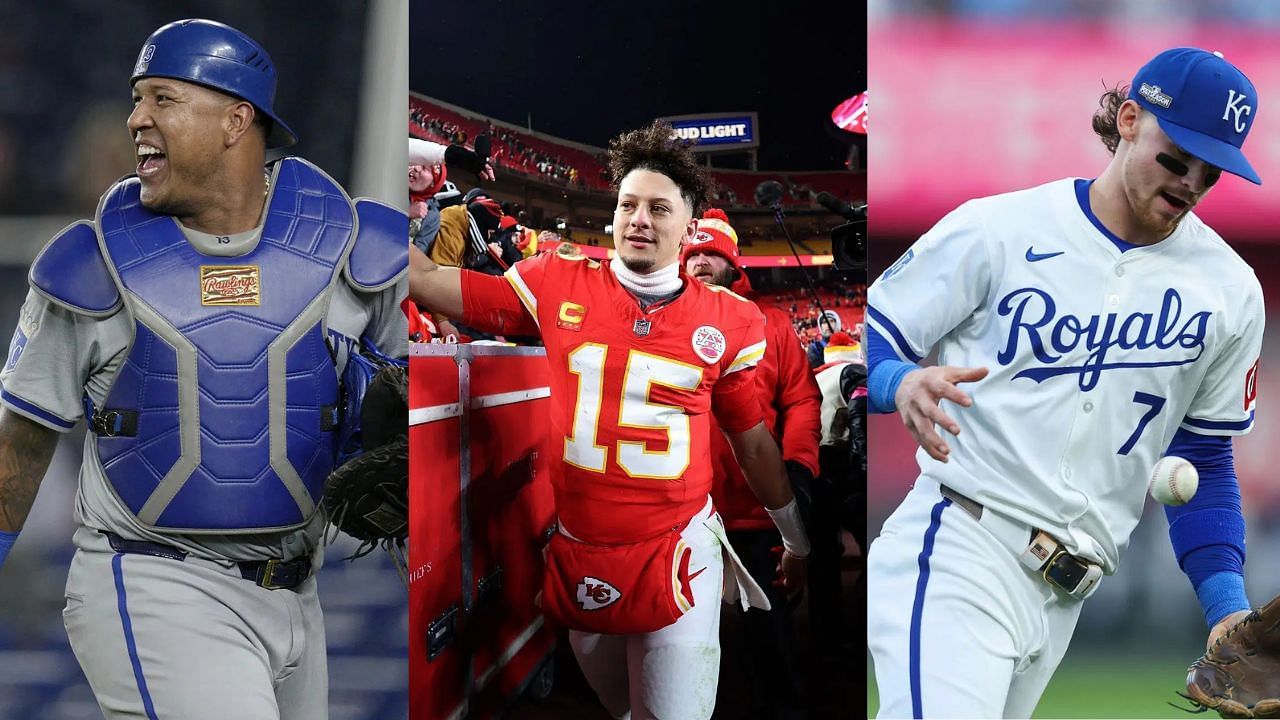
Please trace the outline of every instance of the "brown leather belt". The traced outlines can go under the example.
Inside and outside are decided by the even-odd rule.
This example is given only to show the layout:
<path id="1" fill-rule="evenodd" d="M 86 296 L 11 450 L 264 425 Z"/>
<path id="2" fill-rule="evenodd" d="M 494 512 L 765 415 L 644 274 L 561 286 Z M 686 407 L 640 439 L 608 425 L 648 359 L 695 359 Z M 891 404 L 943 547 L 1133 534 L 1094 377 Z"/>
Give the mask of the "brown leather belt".
<path id="1" fill-rule="evenodd" d="M 1050 584 L 1075 597 L 1087 597 L 1095 589 L 1102 575 L 1101 566 L 1068 553 L 1061 543 L 1043 530 L 1031 527 L 1029 543 L 1019 556 L 1020 561 Z M 977 521 L 981 521 L 984 511 L 984 506 L 946 486 L 940 485 L 941 495 L 965 511 Z"/>

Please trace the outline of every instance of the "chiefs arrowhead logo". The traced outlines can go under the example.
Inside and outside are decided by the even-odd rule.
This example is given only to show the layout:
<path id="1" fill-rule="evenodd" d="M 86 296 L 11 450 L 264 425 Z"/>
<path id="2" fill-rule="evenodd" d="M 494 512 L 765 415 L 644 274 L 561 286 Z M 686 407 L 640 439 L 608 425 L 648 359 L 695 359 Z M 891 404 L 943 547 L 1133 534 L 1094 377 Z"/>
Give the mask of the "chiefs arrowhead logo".
<path id="1" fill-rule="evenodd" d="M 621 592 L 609 583 L 599 579 L 588 576 L 577 584 L 576 600 L 583 610 L 590 611 L 599 610 L 612 604 L 621 598 Z"/>

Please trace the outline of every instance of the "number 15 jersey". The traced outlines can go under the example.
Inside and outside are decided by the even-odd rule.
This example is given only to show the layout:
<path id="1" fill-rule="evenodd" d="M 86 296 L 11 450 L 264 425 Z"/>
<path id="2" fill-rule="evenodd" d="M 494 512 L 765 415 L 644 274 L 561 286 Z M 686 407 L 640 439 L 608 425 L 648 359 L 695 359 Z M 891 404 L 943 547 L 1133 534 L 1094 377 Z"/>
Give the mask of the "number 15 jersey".
<path id="1" fill-rule="evenodd" d="M 684 288 L 676 298 L 644 308 L 617 280 L 606 261 L 546 253 L 513 265 L 502 284 L 468 273 L 463 274 L 464 323 L 510 333 L 529 329 L 526 318 L 531 315 L 546 345 L 551 387 L 550 427 L 554 491 L 559 515 L 567 528 L 582 541 L 605 544 L 633 542 L 656 535 L 688 520 L 704 506 L 711 487 L 709 411 L 728 432 L 739 432 L 760 424 L 762 416 L 754 391 L 754 368 L 765 352 L 762 315 L 753 303 L 720 288 L 712 289 L 683 274 Z"/>

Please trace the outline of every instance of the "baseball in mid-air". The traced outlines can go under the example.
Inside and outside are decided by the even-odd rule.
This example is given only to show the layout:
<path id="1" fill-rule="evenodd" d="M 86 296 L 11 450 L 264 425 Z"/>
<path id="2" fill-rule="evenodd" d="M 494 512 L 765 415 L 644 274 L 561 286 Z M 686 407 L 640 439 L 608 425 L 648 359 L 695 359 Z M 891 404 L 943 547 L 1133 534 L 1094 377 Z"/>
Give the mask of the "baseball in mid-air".
<path id="1" fill-rule="evenodd" d="M 1190 501 L 1197 491 L 1199 480 L 1197 469 L 1187 460 L 1177 456 L 1164 456 L 1154 466 L 1150 475 L 1149 490 L 1152 497 L 1162 504 L 1174 506 L 1182 505 Z"/>

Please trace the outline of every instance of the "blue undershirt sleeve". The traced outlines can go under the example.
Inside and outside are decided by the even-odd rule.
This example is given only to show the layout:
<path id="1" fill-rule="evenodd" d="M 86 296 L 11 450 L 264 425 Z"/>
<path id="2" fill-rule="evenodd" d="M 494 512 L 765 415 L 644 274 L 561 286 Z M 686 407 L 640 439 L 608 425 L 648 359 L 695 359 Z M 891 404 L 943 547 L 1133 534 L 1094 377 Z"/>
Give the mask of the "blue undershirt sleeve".
<path id="1" fill-rule="evenodd" d="M 1231 438 L 1227 436 L 1202 435 L 1179 428 L 1165 454 L 1183 457 L 1195 466 L 1199 475 L 1199 487 L 1191 502 L 1181 506 L 1166 506 L 1165 512 L 1168 519 L 1170 540 L 1180 567 L 1192 583 L 1210 628 L 1227 615 L 1250 607 L 1244 586 L 1243 567 L 1245 560 L 1245 524 L 1241 509 L 1241 496 L 1233 462 Z"/>
<path id="2" fill-rule="evenodd" d="M 5 559 L 6 559 L 18 536 L 18 532 L 12 532 L 0 531 L 0 566 L 3 566 Z"/>
<path id="3" fill-rule="evenodd" d="M 905 375 L 912 370 L 920 369 L 919 365 L 901 360 L 896 353 L 889 341 L 879 334 L 872 326 L 868 325 L 865 329 L 865 340 L 867 352 L 868 382 L 868 411 L 876 413 L 890 413 L 896 410 L 895 397 L 897 389 Z"/>

